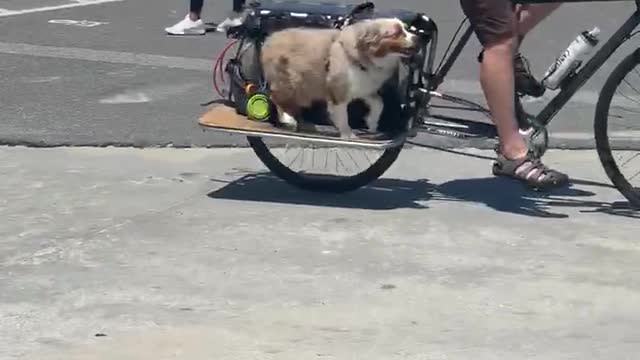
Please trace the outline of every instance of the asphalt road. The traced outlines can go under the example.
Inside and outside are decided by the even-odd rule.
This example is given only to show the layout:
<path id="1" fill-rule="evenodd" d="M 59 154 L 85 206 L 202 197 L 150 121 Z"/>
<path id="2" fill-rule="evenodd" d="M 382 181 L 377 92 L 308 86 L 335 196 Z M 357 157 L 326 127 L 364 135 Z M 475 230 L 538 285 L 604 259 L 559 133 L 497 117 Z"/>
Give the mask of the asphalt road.
<path id="1" fill-rule="evenodd" d="M 40 145 L 131 145 L 216 146 L 246 143 L 242 137 L 202 132 L 195 123 L 204 109 L 200 104 L 212 99 L 211 72 L 214 57 L 227 41 L 223 35 L 213 33 L 203 37 L 179 38 L 165 36 L 163 29 L 182 17 L 186 9 L 186 1 L 153 0 L 8 0 L 0 1 L 0 104 L 0 143 Z M 604 37 L 610 35 L 634 7 L 633 3 L 615 1 L 566 5 L 531 34 L 522 48 L 539 75 L 580 31 L 598 24 Z M 588 83 L 571 104 L 560 113 L 551 127 L 555 145 L 587 145 L 591 144 L 594 103 L 605 77 L 619 58 L 638 42 L 634 39 Z M 456 1 L 431 0 L 427 1 L 401 0 L 379 3 L 381 7 L 398 7 L 423 11 L 436 20 L 440 28 L 440 52 L 444 49 L 463 16 Z M 477 41 L 473 38 L 442 88 L 481 102 L 483 98 L 477 82 Z M 205 21 L 217 21 L 224 18 L 230 3 L 205 4 Z M 420 141 L 436 144 L 450 144 L 445 138 L 426 139 L 421 136 Z M 539 109 L 539 103 L 532 103 L 528 107 Z"/>

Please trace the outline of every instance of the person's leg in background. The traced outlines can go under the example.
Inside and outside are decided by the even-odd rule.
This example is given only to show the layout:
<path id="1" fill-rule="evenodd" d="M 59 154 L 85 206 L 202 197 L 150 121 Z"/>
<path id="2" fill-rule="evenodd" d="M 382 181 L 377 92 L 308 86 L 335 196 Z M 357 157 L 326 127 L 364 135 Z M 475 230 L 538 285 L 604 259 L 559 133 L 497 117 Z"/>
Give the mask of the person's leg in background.
<path id="1" fill-rule="evenodd" d="M 206 31 L 205 25 L 201 18 L 204 0 L 190 0 L 189 12 L 184 19 L 171 27 L 164 29 L 168 34 L 175 35 L 204 35 Z M 243 0 L 233 0 L 232 10 L 228 14 L 227 18 L 218 25 L 216 30 L 222 32 L 226 31 L 227 28 L 238 26 L 242 24 L 242 17 L 245 1 Z"/>
<path id="2" fill-rule="evenodd" d="M 204 3 L 204 0 L 190 0 L 190 3 L 189 16 L 193 22 L 201 19 L 201 15 Z"/>
<path id="3" fill-rule="evenodd" d="M 241 25 L 243 20 L 242 15 L 244 10 L 245 0 L 233 0 L 232 11 L 229 13 L 227 18 L 217 26 L 217 31 L 221 32 L 225 32 L 229 28 Z"/>
<path id="4" fill-rule="evenodd" d="M 172 26 L 164 29 L 169 35 L 204 35 L 206 32 L 205 25 L 201 19 L 201 15 L 203 7 L 203 0 L 190 0 L 189 12 L 181 21 Z"/>
<path id="5" fill-rule="evenodd" d="M 495 175 L 501 175 L 519 179 L 536 186 L 562 185 L 569 179 L 563 174 L 546 168 L 539 160 L 532 157 L 525 141 L 519 130 L 515 116 L 514 96 L 515 92 L 514 57 L 518 43 L 518 23 L 515 10 L 510 0 L 460 0 L 464 12 L 469 19 L 484 50 L 483 58 L 481 62 L 480 80 L 492 117 L 497 129 L 500 141 L 498 158 L 494 164 L 493 171 Z"/>

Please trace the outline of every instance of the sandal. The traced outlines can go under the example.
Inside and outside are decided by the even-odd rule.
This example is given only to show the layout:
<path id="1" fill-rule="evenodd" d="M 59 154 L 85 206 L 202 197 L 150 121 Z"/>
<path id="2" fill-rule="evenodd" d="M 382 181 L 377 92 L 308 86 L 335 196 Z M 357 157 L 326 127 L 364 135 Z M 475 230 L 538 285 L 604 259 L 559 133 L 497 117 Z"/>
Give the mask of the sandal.
<path id="1" fill-rule="evenodd" d="M 562 186 L 568 183 L 569 177 L 565 174 L 555 170 L 550 169 L 543 164 L 540 159 L 536 158 L 530 153 L 521 158 L 512 160 L 505 157 L 500 153 L 498 153 L 496 162 L 493 165 L 493 174 L 497 176 L 504 176 L 516 179 L 522 181 L 532 188 L 546 188 Z"/>

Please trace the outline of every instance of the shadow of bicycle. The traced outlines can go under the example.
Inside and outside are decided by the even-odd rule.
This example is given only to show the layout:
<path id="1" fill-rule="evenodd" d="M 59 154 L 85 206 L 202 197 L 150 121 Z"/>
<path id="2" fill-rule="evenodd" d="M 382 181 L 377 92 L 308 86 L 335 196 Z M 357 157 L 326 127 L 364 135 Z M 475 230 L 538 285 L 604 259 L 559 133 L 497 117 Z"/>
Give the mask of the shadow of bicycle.
<path id="1" fill-rule="evenodd" d="M 513 180 L 495 177 L 481 178 L 459 179 L 443 183 L 436 187 L 434 198 L 447 201 L 459 201 L 483 204 L 497 211 L 536 217 L 555 218 L 565 218 L 569 215 L 552 210 L 555 207 L 561 207 L 565 202 L 580 206 L 590 206 L 591 203 L 582 199 L 596 194 L 570 186 L 541 192 L 532 190 Z"/>
<path id="2" fill-rule="evenodd" d="M 496 211 L 542 218 L 568 218 L 568 214 L 559 212 L 559 208 L 577 208 L 584 213 L 599 213 L 640 219 L 640 212 L 629 208 L 626 202 L 610 203 L 588 199 L 596 194 L 581 188 L 589 186 L 611 188 L 610 185 L 584 180 L 574 180 L 571 186 L 542 192 L 534 191 L 513 180 L 496 177 L 457 179 L 437 185 L 432 184 L 427 180 L 410 180 L 382 178 L 353 192 L 341 194 L 316 193 L 297 189 L 269 173 L 265 172 L 245 175 L 208 194 L 209 198 L 301 205 L 374 210 L 388 210 L 405 208 L 414 209 L 426 209 L 429 201 L 460 202 L 483 204 Z"/>
<path id="3" fill-rule="evenodd" d="M 356 191 L 342 194 L 318 193 L 300 190 L 290 185 L 269 173 L 258 173 L 245 175 L 219 189 L 208 194 L 209 198 L 249 201 L 319 206 L 327 207 L 375 210 L 389 210 L 401 208 L 421 209 L 426 207 L 423 203 L 429 200 L 433 185 L 426 180 L 419 180 L 413 181 L 393 179 L 381 179 Z"/>

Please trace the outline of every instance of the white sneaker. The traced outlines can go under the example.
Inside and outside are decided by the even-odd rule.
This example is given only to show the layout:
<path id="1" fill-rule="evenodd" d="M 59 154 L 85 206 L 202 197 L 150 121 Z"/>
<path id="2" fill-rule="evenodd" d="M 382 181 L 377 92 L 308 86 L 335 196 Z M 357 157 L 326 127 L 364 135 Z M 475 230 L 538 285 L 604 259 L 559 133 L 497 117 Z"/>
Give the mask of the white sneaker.
<path id="1" fill-rule="evenodd" d="M 230 28 L 239 26 L 243 24 L 242 14 L 236 13 L 235 13 L 231 16 L 227 17 L 224 21 L 219 24 L 216 29 L 219 32 L 225 32 Z"/>
<path id="2" fill-rule="evenodd" d="M 202 20 L 192 21 L 188 14 L 183 20 L 172 26 L 164 29 L 169 35 L 204 35 L 206 32 L 204 24 Z"/>

